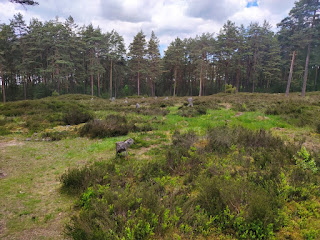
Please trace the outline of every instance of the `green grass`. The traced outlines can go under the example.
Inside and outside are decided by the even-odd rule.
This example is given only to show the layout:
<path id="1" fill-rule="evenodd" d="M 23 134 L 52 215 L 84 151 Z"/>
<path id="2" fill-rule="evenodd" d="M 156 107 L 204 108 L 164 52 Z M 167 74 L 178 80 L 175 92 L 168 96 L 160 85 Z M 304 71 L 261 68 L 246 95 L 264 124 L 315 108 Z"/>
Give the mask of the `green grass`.
<path id="1" fill-rule="evenodd" d="M 184 192 L 189 186 L 183 182 L 195 182 L 191 173 L 186 175 L 169 175 L 166 169 L 159 171 L 157 167 L 165 167 L 166 155 L 175 131 L 183 133 L 194 131 L 200 138 L 198 144 L 201 148 L 208 129 L 221 126 L 235 127 L 240 126 L 252 130 L 271 130 L 274 135 L 279 136 L 284 140 L 298 145 L 303 143 L 315 150 L 320 146 L 320 134 L 316 133 L 314 125 L 299 115 L 299 121 L 293 119 L 294 115 L 281 112 L 275 115 L 265 114 L 268 107 L 283 101 L 287 104 L 287 99 L 280 95 L 256 94 L 248 94 L 226 95 L 221 94 L 201 98 L 195 97 L 194 101 L 206 109 L 207 114 L 190 117 L 179 116 L 179 108 L 186 102 L 186 98 L 165 99 L 128 99 L 129 104 L 123 104 L 123 100 L 110 101 L 81 95 L 68 95 L 33 101 L 0 104 L 0 121 L 2 125 L 0 131 L 0 170 L 7 174 L 0 181 L 1 194 L 0 199 L 0 239 L 19 239 L 23 237 L 30 239 L 64 239 L 62 233 L 66 223 L 75 212 L 73 205 L 78 198 L 61 192 L 60 176 L 70 168 L 89 166 L 95 162 L 105 162 L 115 164 L 117 175 L 110 177 L 118 182 L 124 181 L 131 184 L 133 190 L 139 187 L 142 176 L 156 176 L 151 180 L 163 187 L 173 196 L 178 192 Z M 141 132 L 130 130 L 128 136 L 105 138 L 97 140 L 78 137 L 76 130 L 65 139 L 50 142 L 40 141 L 25 141 L 35 130 L 39 134 L 49 128 L 63 124 L 62 117 L 64 110 L 73 106 L 78 106 L 93 112 L 96 118 L 102 119 L 111 114 L 119 114 L 126 117 L 129 124 L 140 126 L 150 125 L 153 130 Z M 320 234 L 319 221 L 320 216 L 319 197 L 314 195 L 308 202 L 290 202 L 287 207 L 288 224 L 277 232 L 279 238 L 290 237 L 300 239 L 309 239 Z M 307 104 L 311 107 L 306 109 L 306 116 L 313 114 L 311 119 L 317 119 L 319 111 L 319 93 L 315 93 L 305 100 L 293 95 L 289 101 L 299 101 L 298 108 Z M 128 158 L 120 157 L 115 159 L 115 143 L 130 138 L 137 140 L 130 150 Z M 154 115 L 154 112 L 144 112 L 138 113 L 135 109 L 135 102 L 146 104 L 145 108 L 157 108 L 162 104 L 166 104 L 167 115 Z M 218 166 L 217 161 L 228 170 L 227 179 L 237 165 L 230 166 L 231 155 L 226 157 L 210 159 L 206 166 Z M 173 226 L 169 236 L 184 239 L 190 238 L 186 225 L 183 235 L 171 219 Z M 211 238 L 232 239 L 231 235 L 225 233 L 215 226 L 210 234 Z M 225 103 L 231 104 L 231 108 L 227 109 L 224 105 L 216 106 Z M 188 197 L 199 194 L 196 190 Z M 197 213 L 198 220 L 205 217 Z M 184 171 L 189 166 L 175 171 Z"/>

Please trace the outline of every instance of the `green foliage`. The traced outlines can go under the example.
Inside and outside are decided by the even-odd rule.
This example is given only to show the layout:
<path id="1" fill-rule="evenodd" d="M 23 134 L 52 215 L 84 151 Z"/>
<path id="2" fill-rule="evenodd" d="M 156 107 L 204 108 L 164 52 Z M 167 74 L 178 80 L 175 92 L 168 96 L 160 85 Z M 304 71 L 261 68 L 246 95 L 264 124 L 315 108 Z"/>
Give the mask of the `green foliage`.
<path id="1" fill-rule="evenodd" d="M 59 94 L 55 89 L 52 93 L 52 97 L 56 97 L 60 95 Z"/>
<path id="2" fill-rule="evenodd" d="M 183 117 L 194 117 L 202 115 L 205 115 L 207 113 L 207 109 L 206 106 L 202 105 L 198 104 L 200 105 L 194 105 L 194 107 L 181 106 L 179 109 L 178 115 L 182 116 Z"/>
<path id="3" fill-rule="evenodd" d="M 91 138 L 99 138 L 112 137 L 126 135 L 128 134 L 129 128 L 126 118 L 118 115 L 108 115 L 105 120 L 93 120 L 87 123 L 81 128 L 80 133 L 81 136 L 87 136 Z"/>
<path id="4" fill-rule="evenodd" d="M 178 169 L 179 169 L 183 166 L 184 166 L 186 158 L 191 156 L 189 151 L 191 146 L 195 143 L 198 138 L 194 132 L 184 133 L 186 134 L 180 134 L 177 130 L 172 137 L 172 146 L 168 149 L 167 154 L 167 162 L 169 169 L 173 170 Z"/>
<path id="5" fill-rule="evenodd" d="M 93 114 L 88 111 L 85 110 L 80 108 L 74 108 L 64 114 L 63 119 L 64 123 L 68 125 L 77 125 L 81 123 L 84 123 L 88 121 L 93 119 Z"/>
<path id="6" fill-rule="evenodd" d="M 319 135 L 320 133 L 320 121 L 319 123 L 317 123 L 316 127 L 316 131 Z"/>
<path id="7" fill-rule="evenodd" d="M 266 111 L 264 112 L 267 114 L 276 115 L 280 115 L 291 123 L 300 127 L 306 126 L 310 126 L 315 127 L 318 121 L 318 117 L 320 112 L 320 109 L 316 107 L 311 107 L 309 102 L 305 101 L 299 100 L 301 101 L 278 101 L 278 102 L 267 107 Z"/>
<path id="8" fill-rule="evenodd" d="M 236 92 L 236 87 L 232 87 L 232 84 L 226 84 L 225 89 L 226 93 L 235 94 Z"/>
<path id="9" fill-rule="evenodd" d="M 41 134 L 41 138 L 50 140 L 51 141 L 58 141 L 66 138 L 70 136 L 70 133 L 67 131 L 52 131 L 50 132 L 45 132 Z"/>
<path id="10" fill-rule="evenodd" d="M 310 154 L 306 149 L 305 147 L 302 147 L 300 151 L 298 151 L 297 156 L 294 156 L 294 158 L 296 162 L 297 166 L 298 166 L 304 170 L 309 170 L 313 172 L 313 173 L 317 173 L 318 169 L 315 162 L 314 158 L 312 158 Z"/>
<path id="11" fill-rule="evenodd" d="M 60 180 L 62 184 L 62 190 L 74 194 L 79 194 L 86 190 L 90 186 L 97 184 L 107 183 L 107 178 L 104 177 L 110 172 L 113 172 L 115 169 L 115 165 L 103 162 L 97 162 L 89 166 L 85 166 L 81 168 L 71 168 L 63 174 L 61 175 Z"/>

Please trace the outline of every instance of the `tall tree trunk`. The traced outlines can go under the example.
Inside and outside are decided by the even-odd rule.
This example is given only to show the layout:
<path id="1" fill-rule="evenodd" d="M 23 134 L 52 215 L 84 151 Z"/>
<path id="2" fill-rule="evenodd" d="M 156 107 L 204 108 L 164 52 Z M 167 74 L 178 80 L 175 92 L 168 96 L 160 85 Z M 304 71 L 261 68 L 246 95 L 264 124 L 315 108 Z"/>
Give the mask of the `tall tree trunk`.
<path id="1" fill-rule="evenodd" d="M 291 82 L 292 79 L 293 69 L 295 58 L 295 51 L 293 51 L 292 61 L 291 62 L 290 71 L 287 84 L 286 93 L 285 95 L 288 96 L 289 94 Z"/>
<path id="2" fill-rule="evenodd" d="M 177 67 L 175 67 L 174 72 L 174 84 L 173 97 L 175 97 L 176 93 L 176 89 L 177 75 Z"/>
<path id="3" fill-rule="evenodd" d="M 253 72 L 252 77 L 253 75 L 252 82 L 252 93 L 254 93 L 255 89 L 255 79 L 254 79 L 256 76 L 256 71 L 257 55 L 257 49 L 255 49 L 254 58 Z"/>
<path id="4" fill-rule="evenodd" d="M 93 96 L 93 74 L 92 72 L 90 76 L 91 86 L 91 96 Z"/>
<path id="5" fill-rule="evenodd" d="M 57 88 L 59 95 L 60 93 L 60 78 L 59 69 L 56 65 L 56 69 L 57 81 Z"/>
<path id="6" fill-rule="evenodd" d="M 200 75 L 200 81 L 199 96 L 203 95 L 202 94 L 202 84 L 203 86 L 202 79 L 202 71 L 203 71 L 202 67 L 202 63 L 201 61 Z"/>
<path id="7" fill-rule="evenodd" d="M 114 97 L 117 98 L 117 91 L 118 87 L 116 79 L 115 78 L 114 91 Z"/>
<path id="8" fill-rule="evenodd" d="M 74 92 L 74 83 L 73 79 L 74 77 L 72 73 L 71 76 L 69 80 L 71 81 L 69 81 L 70 83 L 70 92 Z"/>
<path id="9" fill-rule="evenodd" d="M 301 95 L 303 97 L 305 97 L 306 91 L 306 86 L 308 75 L 308 68 L 309 64 L 310 54 L 311 43 L 308 44 L 307 53 L 305 65 L 304 78 L 302 90 Z"/>
<path id="10" fill-rule="evenodd" d="M 317 84 L 318 72 L 319 66 L 316 66 L 316 72 L 314 82 L 314 90 L 317 91 Z"/>
<path id="11" fill-rule="evenodd" d="M 308 75 L 308 71 L 310 55 L 311 43 L 312 37 L 312 33 L 309 37 L 309 41 L 307 51 L 306 61 L 305 66 L 304 77 L 302 90 L 301 95 L 303 97 L 305 97 L 306 91 L 306 87 Z M 316 9 L 314 12 L 311 28 L 312 29 L 314 25 L 316 13 Z M 319 0 L 318 1 L 319 3 Z"/>
<path id="12" fill-rule="evenodd" d="M 3 102 L 4 104 L 6 101 L 5 86 L 4 77 L 4 75 L 1 67 L 0 65 L 1 78 L 2 84 L 2 88 Z"/>
<path id="13" fill-rule="evenodd" d="M 138 91 L 138 96 L 140 96 L 140 71 L 138 71 L 138 77 L 137 81 L 138 87 L 137 85 Z"/>
<path id="14" fill-rule="evenodd" d="M 137 88 L 138 92 L 138 96 L 140 96 L 140 62 L 138 62 L 138 73 L 137 86 L 138 84 Z"/>
<path id="15" fill-rule="evenodd" d="M 239 88 L 240 80 L 239 82 L 240 76 L 240 67 L 238 67 L 236 77 L 236 92 L 239 92 Z"/>
<path id="16" fill-rule="evenodd" d="M 100 74 L 98 71 L 97 82 L 97 89 L 98 87 L 97 92 L 99 98 L 100 96 Z"/>
<path id="17" fill-rule="evenodd" d="M 28 99 L 27 98 L 27 89 L 25 75 L 23 77 L 23 84 L 24 96 L 24 100 Z"/>
<path id="18" fill-rule="evenodd" d="M 111 58 L 110 67 L 110 73 L 109 88 L 109 94 L 111 99 L 112 97 L 112 81 L 113 75 L 112 77 L 113 73 L 112 74 L 113 66 L 113 62 Z"/>
<path id="19" fill-rule="evenodd" d="M 225 87 L 224 91 L 226 94 L 226 88 L 228 76 L 228 69 L 229 63 L 228 60 L 225 64 L 226 67 L 225 72 L 225 86 L 223 87 Z"/>
<path id="20" fill-rule="evenodd" d="M 69 78 L 67 74 L 66 79 L 66 92 L 68 95 L 68 86 Z"/>
<path id="21" fill-rule="evenodd" d="M 108 74 L 104 73 L 103 72 L 102 81 L 102 92 L 105 93 L 106 91 L 107 80 L 105 79 L 107 78 L 106 75 Z"/>

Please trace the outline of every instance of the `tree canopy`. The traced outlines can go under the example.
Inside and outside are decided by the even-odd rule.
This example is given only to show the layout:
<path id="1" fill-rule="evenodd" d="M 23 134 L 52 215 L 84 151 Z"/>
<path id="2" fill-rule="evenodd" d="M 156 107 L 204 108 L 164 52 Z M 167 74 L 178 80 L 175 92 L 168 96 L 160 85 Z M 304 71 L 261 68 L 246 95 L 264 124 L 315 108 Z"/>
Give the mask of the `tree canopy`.
<path id="1" fill-rule="evenodd" d="M 253 22 L 248 26 L 239 26 L 228 20 L 217 34 L 205 33 L 195 37 L 182 39 L 178 37 L 170 43 L 162 56 L 160 54 L 160 43 L 154 31 L 149 37 L 142 31 L 138 32 L 126 50 L 122 36 L 115 30 L 105 33 L 92 25 L 79 27 L 70 16 L 64 23 L 58 19 L 43 22 L 33 18 L 28 25 L 21 14 L 15 15 L 9 24 L 0 23 L 0 60 L 1 96 L 3 100 L 33 99 L 48 96 L 55 91 L 60 94 L 71 93 L 84 93 L 108 98 L 132 95 L 166 96 L 205 95 L 226 91 L 226 86 L 231 85 L 239 92 L 285 92 L 289 74 L 291 79 L 287 90 L 301 91 L 303 97 L 306 91 L 318 90 L 320 86 L 319 73 L 320 57 L 320 7 L 319 0 L 301 0 L 296 2 L 289 15 L 278 24 L 279 31 L 275 33 L 271 29 L 271 25 L 266 21 L 262 24 Z M 291 62 L 294 51 L 295 61 Z"/>

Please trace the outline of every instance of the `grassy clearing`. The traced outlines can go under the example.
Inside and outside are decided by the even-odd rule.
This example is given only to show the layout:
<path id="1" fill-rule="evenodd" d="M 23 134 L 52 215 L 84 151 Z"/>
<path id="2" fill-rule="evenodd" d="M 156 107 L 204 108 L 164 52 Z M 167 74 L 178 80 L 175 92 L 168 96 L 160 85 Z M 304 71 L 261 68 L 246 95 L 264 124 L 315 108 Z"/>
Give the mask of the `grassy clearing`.
<path id="1" fill-rule="evenodd" d="M 320 235 L 319 220 L 320 212 L 318 190 L 318 174 L 312 175 L 311 158 L 305 160 L 307 168 L 302 171 L 296 163 L 290 150 L 277 150 L 281 144 L 292 145 L 296 152 L 305 146 L 319 168 L 320 135 L 317 131 L 320 106 L 319 93 L 313 93 L 306 100 L 293 95 L 289 100 L 280 95 L 258 94 L 217 95 L 199 98 L 195 96 L 193 109 L 185 107 L 187 98 L 132 99 L 111 101 L 79 95 L 68 95 L 34 101 L 10 103 L 0 106 L 0 153 L 0 188 L 2 192 L 0 199 L 0 236 L 4 239 L 63 239 L 65 229 L 75 239 L 92 239 L 124 237 L 128 239 L 189 239 L 218 238 L 223 239 L 244 238 L 317 239 Z M 127 135 L 97 139 L 79 138 L 79 131 L 85 124 L 73 127 L 63 126 L 66 109 L 76 106 L 80 113 L 90 113 L 96 119 L 104 120 L 112 114 L 126 119 Z M 121 157 L 115 158 L 115 143 L 131 137 L 136 141 L 130 150 L 128 158 Z M 73 177 L 84 180 L 87 184 L 68 195 L 63 189 L 60 180 L 64 173 L 68 178 L 72 189 Z M 254 133 L 261 130 L 271 131 L 272 135 L 280 138 L 279 142 L 269 137 L 268 132 L 254 140 Z M 264 202 L 267 192 L 279 200 Z M 271 145 L 250 145 L 252 141 L 261 142 L 268 140 Z M 141 109 L 135 109 L 135 103 L 140 103 Z M 106 199 L 105 204 L 100 203 L 98 199 Z M 245 196 L 241 195 L 238 189 L 243 189 Z M 207 129 L 216 129 L 210 135 Z M 271 147 L 274 140 L 277 144 L 276 148 Z M 301 174 L 309 176 L 308 179 L 301 178 Z M 263 205 L 265 213 L 259 215 Z M 97 221 L 104 224 L 96 228 Z M 47 138 L 58 141 L 41 141 Z M 212 201 L 209 206 L 203 199 Z M 241 127 L 248 130 L 232 130 Z M 281 166 L 276 162 L 283 160 Z M 249 187 L 243 188 L 243 182 Z M 287 151 L 289 155 L 281 156 Z M 112 233 L 108 229 L 116 229 Z M 296 102 L 291 107 L 290 102 Z"/>

